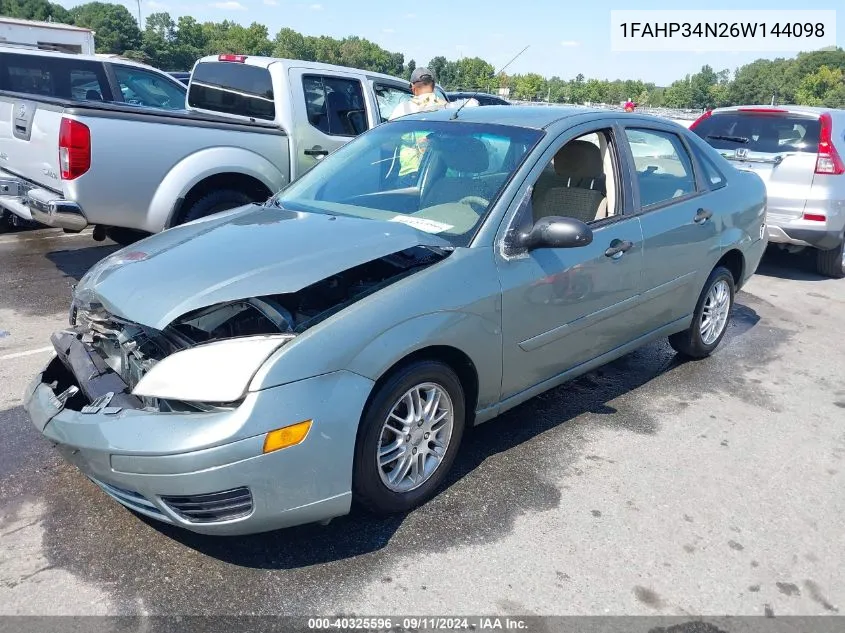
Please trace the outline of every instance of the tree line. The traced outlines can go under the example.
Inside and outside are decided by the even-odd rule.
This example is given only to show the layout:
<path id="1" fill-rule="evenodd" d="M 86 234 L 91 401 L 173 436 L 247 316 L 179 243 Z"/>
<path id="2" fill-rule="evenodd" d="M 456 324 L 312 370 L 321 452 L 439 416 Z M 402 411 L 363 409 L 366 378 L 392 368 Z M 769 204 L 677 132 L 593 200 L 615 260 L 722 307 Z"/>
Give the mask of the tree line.
<path id="1" fill-rule="evenodd" d="M 793 103 L 845 108 L 845 51 L 840 47 L 798 54 L 795 58 L 759 59 L 732 72 L 726 69 L 717 72 L 708 65 L 666 87 L 639 80 L 610 80 L 584 77 L 581 73 L 569 81 L 556 76 L 548 78 L 536 73 L 495 75 L 495 67 L 479 57 L 450 60 L 441 55 L 427 62 L 444 88 L 495 92 L 500 88 L 508 88 L 512 99 L 566 103 L 617 103 L 631 99 L 640 105 L 703 109 L 734 104 L 763 103 Z M 0 0 L 0 14 L 11 17 L 73 24 L 94 30 L 97 52 L 118 54 L 167 70 L 189 70 L 200 56 L 227 53 L 272 56 L 324 62 L 370 70 L 408 78 L 418 63 L 412 59 L 406 61 L 402 53 L 391 52 L 364 38 L 352 36 L 339 39 L 326 36 L 307 36 L 288 28 L 281 29 L 272 39 L 266 26 L 255 22 L 246 27 L 231 21 L 201 23 L 187 15 L 174 20 L 167 12 L 154 13 L 146 17 L 143 31 L 127 8 L 118 4 L 90 2 L 68 10 L 47 0 Z"/>

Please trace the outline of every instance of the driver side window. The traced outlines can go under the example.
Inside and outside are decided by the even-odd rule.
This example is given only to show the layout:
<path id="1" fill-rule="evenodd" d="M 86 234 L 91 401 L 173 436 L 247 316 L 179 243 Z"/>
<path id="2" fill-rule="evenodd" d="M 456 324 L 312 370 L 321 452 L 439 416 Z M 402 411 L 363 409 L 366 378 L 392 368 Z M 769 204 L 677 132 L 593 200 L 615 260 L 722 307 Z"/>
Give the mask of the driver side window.
<path id="1" fill-rule="evenodd" d="M 619 214 L 619 185 L 616 167 L 614 138 L 611 129 L 602 129 L 575 138 L 562 145 L 534 184 L 531 203 L 534 224 L 545 217 L 556 216 L 573 218 L 588 224 Z"/>

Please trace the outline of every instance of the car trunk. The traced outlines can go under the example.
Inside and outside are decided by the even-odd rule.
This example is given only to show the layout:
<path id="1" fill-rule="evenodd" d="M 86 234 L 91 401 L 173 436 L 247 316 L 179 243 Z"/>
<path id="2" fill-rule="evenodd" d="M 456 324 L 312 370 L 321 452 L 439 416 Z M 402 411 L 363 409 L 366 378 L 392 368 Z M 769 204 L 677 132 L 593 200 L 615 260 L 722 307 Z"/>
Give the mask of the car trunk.
<path id="1" fill-rule="evenodd" d="M 774 108 L 748 108 L 735 111 L 719 112 L 701 120 L 692 130 L 738 167 L 757 173 L 767 185 L 767 213 L 772 218 L 793 219 L 801 217 L 812 187 L 819 147 L 820 125 L 818 116 L 792 113 Z"/>

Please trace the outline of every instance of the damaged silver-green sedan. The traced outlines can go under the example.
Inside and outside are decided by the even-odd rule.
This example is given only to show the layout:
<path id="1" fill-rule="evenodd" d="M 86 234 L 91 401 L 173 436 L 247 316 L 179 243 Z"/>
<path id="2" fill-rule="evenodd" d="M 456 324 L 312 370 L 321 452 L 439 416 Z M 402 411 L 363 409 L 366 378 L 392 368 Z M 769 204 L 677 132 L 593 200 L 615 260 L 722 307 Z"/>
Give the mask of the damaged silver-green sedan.
<path id="1" fill-rule="evenodd" d="M 198 532 L 241 535 L 347 514 L 354 500 L 378 513 L 404 512 L 433 497 L 453 462 L 466 426 L 483 422 L 536 395 L 661 336 L 690 358 L 710 355 L 724 336 L 735 293 L 755 271 L 765 246 L 765 188 L 757 175 L 738 171 L 706 144 L 680 126 L 650 117 L 568 108 L 523 108 L 511 106 L 420 114 L 376 127 L 340 149 L 267 203 L 239 208 L 167 230 L 116 253 L 93 267 L 75 289 L 69 327 L 52 336 L 56 354 L 27 390 L 24 403 L 39 431 L 110 496 L 139 513 Z"/>

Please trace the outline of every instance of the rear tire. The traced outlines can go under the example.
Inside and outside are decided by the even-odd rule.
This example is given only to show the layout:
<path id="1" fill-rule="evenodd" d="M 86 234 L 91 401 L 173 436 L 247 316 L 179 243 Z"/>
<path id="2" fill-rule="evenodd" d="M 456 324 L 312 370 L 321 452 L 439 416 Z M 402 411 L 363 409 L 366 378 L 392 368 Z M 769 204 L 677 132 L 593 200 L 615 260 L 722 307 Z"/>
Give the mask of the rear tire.
<path id="1" fill-rule="evenodd" d="M 818 250 L 816 253 L 816 267 L 819 274 L 836 279 L 840 279 L 845 277 L 845 237 L 836 248 L 825 251 Z"/>
<path id="2" fill-rule="evenodd" d="M 142 231 L 121 227 L 108 227 L 105 231 L 107 237 L 116 243 L 122 246 L 128 246 L 150 235 L 150 234 Z"/>
<path id="3" fill-rule="evenodd" d="M 668 340 L 672 348 L 681 355 L 695 359 L 708 357 L 719 345 L 727 330 L 734 301 L 735 287 L 733 275 L 727 268 L 720 266 L 713 270 L 704 286 L 696 305 L 691 326 L 687 330 L 671 335 Z"/>
<path id="4" fill-rule="evenodd" d="M 217 213 L 248 204 L 255 201 L 248 195 L 240 191 L 224 189 L 210 192 L 206 194 L 194 203 L 186 212 L 183 216 L 180 223 L 185 223 Z"/>
<path id="5" fill-rule="evenodd" d="M 425 360 L 412 363 L 396 371 L 378 389 L 362 416 L 356 443 L 353 473 L 353 500 L 379 516 L 405 512 L 433 498 L 452 466 L 462 438 L 465 422 L 465 399 L 460 380 L 452 369 L 441 362 Z M 421 416 L 414 416 L 407 402 L 412 402 Z M 424 405 L 436 402 L 432 410 Z M 420 396 L 414 400 L 414 392 Z"/>

